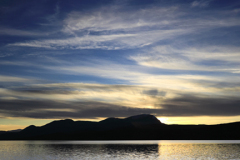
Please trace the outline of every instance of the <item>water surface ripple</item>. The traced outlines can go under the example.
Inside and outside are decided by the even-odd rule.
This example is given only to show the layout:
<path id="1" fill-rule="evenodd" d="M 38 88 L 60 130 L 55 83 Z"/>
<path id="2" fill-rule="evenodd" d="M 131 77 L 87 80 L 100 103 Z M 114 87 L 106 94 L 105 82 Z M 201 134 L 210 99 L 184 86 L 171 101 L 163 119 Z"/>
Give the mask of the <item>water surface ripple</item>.
<path id="1" fill-rule="evenodd" d="M 240 159 L 240 141 L 0 141 L 0 159 L 3 160 L 71 160 L 85 160 L 89 159 L 93 160 L 106 159 L 130 159 L 128 160 L 137 159 L 164 159 L 185 159 L 183 160 L 192 159 L 212 160 L 227 159 Z"/>

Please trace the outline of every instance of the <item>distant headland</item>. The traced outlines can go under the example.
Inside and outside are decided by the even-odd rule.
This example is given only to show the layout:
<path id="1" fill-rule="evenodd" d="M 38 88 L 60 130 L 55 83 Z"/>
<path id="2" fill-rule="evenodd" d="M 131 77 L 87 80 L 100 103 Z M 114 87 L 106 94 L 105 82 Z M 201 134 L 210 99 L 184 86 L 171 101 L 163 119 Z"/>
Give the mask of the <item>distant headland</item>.
<path id="1" fill-rule="evenodd" d="M 98 122 L 84 121 L 74 121 L 70 119 L 60 120 L 51 122 L 45 125 L 38 127 L 33 125 L 29 126 L 22 130 L 6 131 L 0 131 L 0 140 L 240 140 L 240 122 L 231 123 L 214 125 L 169 125 L 165 124 L 158 120 L 155 116 L 148 114 L 141 114 L 122 119 L 116 118 L 111 117 L 104 120 Z"/>

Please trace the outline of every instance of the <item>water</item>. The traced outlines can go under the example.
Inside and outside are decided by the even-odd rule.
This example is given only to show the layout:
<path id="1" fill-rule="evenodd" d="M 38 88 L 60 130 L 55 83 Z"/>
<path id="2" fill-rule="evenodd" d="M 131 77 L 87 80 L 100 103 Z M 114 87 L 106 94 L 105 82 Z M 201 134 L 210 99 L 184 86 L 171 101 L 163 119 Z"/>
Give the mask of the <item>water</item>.
<path id="1" fill-rule="evenodd" d="M 178 159 L 191 160 L 196 159 L 203 160 L 236 159 L 240 159 L 240 141 L 0 141 L 0 160 L 67 160 L 80 160 L 118 159 L 145 159 L 164 159 Z"/>

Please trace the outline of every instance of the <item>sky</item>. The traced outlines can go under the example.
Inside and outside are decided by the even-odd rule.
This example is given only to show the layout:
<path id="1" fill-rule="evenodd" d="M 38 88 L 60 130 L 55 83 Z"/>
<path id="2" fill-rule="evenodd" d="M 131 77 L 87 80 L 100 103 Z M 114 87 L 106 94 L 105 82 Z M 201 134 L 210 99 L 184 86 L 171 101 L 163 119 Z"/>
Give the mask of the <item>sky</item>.
<path id="1" fill-rule="evenodd" d="M 66 119 L 99 121 L 108 117 L 126 117 L 141 114 L 150 114 L 154 115 L 166 124 L 214 124 L 240 121 L 240 0 L 234 0 L 98 0 L 37 0 L 0 0 L 0 130 L 7 130 L 23 128 L 31 124 L 41 125 L 57 119 Z"/>

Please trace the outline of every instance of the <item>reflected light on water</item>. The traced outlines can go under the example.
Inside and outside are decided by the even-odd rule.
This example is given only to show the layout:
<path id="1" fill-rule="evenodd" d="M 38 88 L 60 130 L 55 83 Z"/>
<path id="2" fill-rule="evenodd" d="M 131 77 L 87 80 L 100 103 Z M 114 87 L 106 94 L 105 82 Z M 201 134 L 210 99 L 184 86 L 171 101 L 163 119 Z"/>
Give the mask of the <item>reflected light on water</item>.
<path id="1" fill-rule="evenodd" d="M 1 141 L 0 146 L 0 160 L 27 160 L 25 159 L 33 160 L 64 160 L 69 159 L 73 160 L 98 159 L 98 160 L 105 159 L 117 159 L 121 160 L 130 159 L 130 160 L 137 159 L 151 159 L 149 160 L 158 159 L 204 159 L 238 159 L 240 156 L 240 141 Z"/>
<path id="2" fill-rule="evenodd" d="M 240 156 L 240 144 L 234 143 L 231 144 L 227 143 L 190 143 L 185 141 L 184 143 L 159 143 L 158 145 L 159 149 L 158 151 L 159 155 L 159 159 L 217 159 L 238 159 Z"/>

